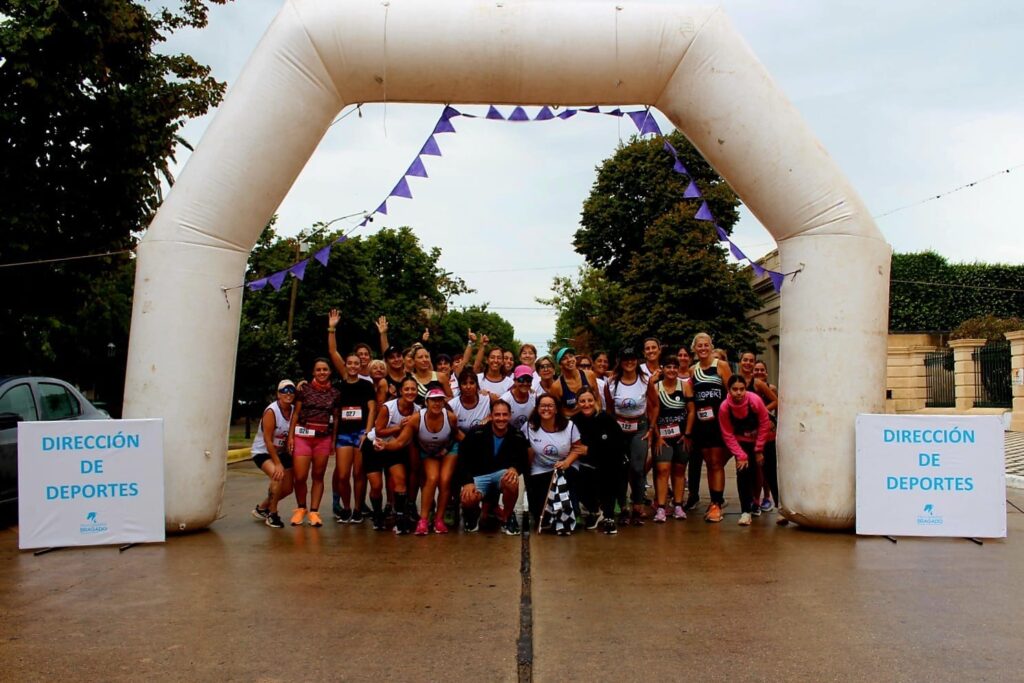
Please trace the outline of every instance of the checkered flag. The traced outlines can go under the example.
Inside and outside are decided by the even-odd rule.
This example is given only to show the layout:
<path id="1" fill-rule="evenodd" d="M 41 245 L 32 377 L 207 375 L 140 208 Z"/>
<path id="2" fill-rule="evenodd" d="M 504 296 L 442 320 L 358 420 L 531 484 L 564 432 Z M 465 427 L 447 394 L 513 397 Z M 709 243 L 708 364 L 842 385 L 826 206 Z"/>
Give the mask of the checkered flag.
<path id="1" fill-rule="evenodd" d="M 552 472 L 552 477 L 543 514 L 548 516 L 556 532 L 571 531 L 575 530 L 576 518 L 570 498 L 569 485 L 563 473 L 557 469 Z M 542 515 L 542 526 L 544 520 Z"/>

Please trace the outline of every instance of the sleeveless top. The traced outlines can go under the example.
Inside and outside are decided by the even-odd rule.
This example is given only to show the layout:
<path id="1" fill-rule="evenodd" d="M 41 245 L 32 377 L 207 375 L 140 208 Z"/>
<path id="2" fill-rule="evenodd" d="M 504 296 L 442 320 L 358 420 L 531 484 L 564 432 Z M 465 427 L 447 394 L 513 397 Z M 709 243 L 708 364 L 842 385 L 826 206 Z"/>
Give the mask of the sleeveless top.
<path id="1" fill-rule="evenodd" d="M 693 385 L 694 401 L 698 422 L 709 422 L 716 419 L 722 402 L 725 398 L 724 382 L 718 372 L 717 362 L 705 370 L 701 368 L 699 364 L 691 368 L 691 381 Z"/>
<path id="2" fill-rule="evenodd" d="M 278 451 L 284 451 L 286 447 L 288 431 L 289 431 L 289 420 L 285 419 L 281 411 L 279 403 L 276 400 L 264 409 L 264 416 L 268 410 L 273 413 L 275 421 L 273 433 L 273 442 Z M 252 454 L 270 454 L 265 441 L 261 418 L 260 426 L 256 433 L 251 450 Z M 294 411 L 294 404 L 291 409 Z"/>
<path id="3" fill-rule="evenodd" d="M 562 402 L 565 410 L 570 411 L 574 411 L 577 406 L 577 393 L 570 390 L 563 374 L 559 379 L 562 391 Z M 581 379 L 581 384 L 580 391 L 590 387 L 585 371 L 579 371 L 579 375 Z"/>
<path id="4" fill-rule="evenodd" d="M 684 380 L 677 378 L 675 390 L 668 392 L 665 387 L 664 380 L 657 383 L 656 389 L 660 405 L 659 415 L 657 423 L 660 432 L 663 438 L 670 439 L 678 438 L 684 429 L 687 416 L 687 409 L 686 400 L 683 388 Z"/>
<path id="5" fill-rule="evenodd" d="M 489 395 L 479 394 L 476 407 L 470 408 L 466 408 L 459 397 L 453 398 L 448 402 L 448 406 L 455 413 L 459 428 L 465 431 L 484 422 L 489 417 L 491 404 Z"/>
<path id="6" fill-rule="evenodd" d="M 399 399 L 395 399 L 384 402 L 384 407 L 387 411 L 388 417 L 388 421 L 384 428 L 388 429 L 397 427 L 406 416 L 401 414 L 398 407 Z M 367 442 L 371 442 L 376 438 L 375 427 L 367 434 Z M 414 409 L 410 416 L 415 413 L 415 406 Z"/>
<path id="7" fill-rule="evenodd" d="M 439 382 L 437 371 L 432 371 L 430 380 L 425 384 L 420 382 L 414 373 L 412 376 L 417 384 L 417 398 L 415 403 L 421 407 L 425 405 L 425 399 L 427 391 L 427 384 L 433 382 Z"/>
<path id="8" fill-rule="evenodd" d="M 632 385 L 611 379 L 606 386 L 614 404 L 615 415 L 620 418 L 637 418 L 645 414 L 646 406 L 647 384 L 638 376 Z"/>
<path id="9" fill-rule="evenodd" d="M 387 395 L 388 399 L 398 399 L 401 385 L 409 375 L 407 372 L 402 378 L 396 381 L 392 378 L 390 374 L 385 374 L 384 380 L 385 379 L 387 386 Z"/>
<path id="10" fill-rule="evenodd" d="M 431 432 L 427 427 L 427 409 L 422 407 L 419 411 L 419 425 L 416 439 L 421 451 L 428 455 L 436 455 L 449 446 L 454 436 L 454 432 L 448 416 L 447 409 L 443 411 L 443 423 L 441 429 L 437 432 Z"/>

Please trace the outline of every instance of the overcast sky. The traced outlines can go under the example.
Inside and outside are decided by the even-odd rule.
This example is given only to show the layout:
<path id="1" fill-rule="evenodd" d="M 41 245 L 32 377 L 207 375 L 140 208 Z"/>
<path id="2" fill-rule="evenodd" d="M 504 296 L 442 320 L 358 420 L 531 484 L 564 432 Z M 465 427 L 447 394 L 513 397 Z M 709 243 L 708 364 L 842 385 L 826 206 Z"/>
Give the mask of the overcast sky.
<path id="1" fill-rule="evenodd" d="M 736 26 L 877 215 L 1024 163 L 1024 78 L 1020 73 L 1024 40 L 1024 3 L 1020 0 L 863 0 L 859 2 L 728 0 L 722 3 Z M 571 274 L 582 260 L 570 247 L 582 204 L 595 178 L 595 168 L 635 129 L 629 120 L 581 115 L 570 120 L 517 124 L 455 118 L 457 134 L 438 136 L 444 157 L 425 160 L 431 178 L 410 180 L 414 200 L 389 201 L 389 215 L 367 227 L 411 225 L 425 245 L 443 249 L 442 266 L 464 278 L 478 293 L 461 297 L 456 304 L 488 303 L 514 324 L 519 339 L 543 345 L 553 334 L 554 314 L 539 308 L 534 299 L 548 294 L 552 275 Z M 330 130 L 278 210 L 280 232 L 291 235 L 317 221 L 377 207 L 413 159 L 441 111 L 440 105 L 364 105 L 362 117 L 349 116 Z M 955 261 L 1024 262 L 1019 216 L 1024 212 L 1024 167 L 959 193 L 878 219 L 879 227 L 897 252 L 933 249 Z M 215 76 L 231 85 L 281 5 L 281 0 L 241 0 L 212 10 L 208 28 L 174 35 L 165 49 L 188 52 L 212 67 Z M 775 248 L 772 238 L 749 212 L 744 212 L 733 238 L 749 255 L 758 256 Z M 200 139 L 210 117 L 189 122 L 183 135 L 194 144 Z M 187 161 L 188 151 L 181 149 L 178 162 Z"/>

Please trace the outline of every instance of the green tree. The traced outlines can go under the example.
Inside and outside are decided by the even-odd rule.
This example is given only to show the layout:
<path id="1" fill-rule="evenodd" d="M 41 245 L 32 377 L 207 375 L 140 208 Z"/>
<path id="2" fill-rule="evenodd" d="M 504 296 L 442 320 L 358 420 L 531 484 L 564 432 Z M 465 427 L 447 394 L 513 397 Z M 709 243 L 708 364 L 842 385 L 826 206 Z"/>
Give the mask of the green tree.
<path id="1" fill-rule="evenodd" d="M 575 246 L 589 263 L 576 280 L 555 277 L 552 298 L 539 300 L 558 309 L 557 339 L 572 339 L 580 349 L 592 351 L 599 347 L 613 351 L 624 342 L 634 343 L 651 334 L 672 345 L 688 342 L 697 331 L 709 331 L 718 345 L 734 350 L 749 348 L 758 350 L 760 326 L 746 321 L 746 312 L 758 306 L 747 271 L 729 262 L 712 223 L 693 219 L 699 204 L 682 196 L 689 181 L 694 180 L 721 227 L 729 233 L 738 216 L 739 199 L 681 134 L 673 133 L 669 138 L 691 176 L 676 173 L 661 140 L 634 138 L 600 166 L 594 186 L 584 205 Z"/>
<path id="2" fill-rule="evenodd" d="M 518 354 L 519 345 L 516 340 L 513 326 L 497 313 L 487 310 L 487 304 L 447 312 L 433 320 L 431 327 L 431 347 L 437 351 L 450 354 L 461 353 L 465 348 L 468 329 L 478 334 L 487 334 L 490 345 L 512 350 Z"/>
<path id="3" fill-rule="evenodd" d="M 7 0 L 0 11 L 0 147 L 0 207 L 0 264 L 131 249 L 160 202 L 160 180 L 170 180 L 167 168 L 181 139 L 177 133 L 188 119 L 205 113 L 220 101 L 225 86 L 211 77 L 209 68 L 182 54 L 158 54 L 153 49 L 176 29 L 205 26 L 208 7 L 199 0 L 185 0 L 179 9 L 149 9 L 144 3 L 118 0 Z M 132 263 L 123 258 L 74 261 L 42 267 L 0 269 L 0 289 L 9 293 L 0 305 L 0 343 L 7 370 L 58 374 L 87 385 L 107 363 L 97 364 L 91 350 L 115 348 L 121 362 L 126 347 Z"/>

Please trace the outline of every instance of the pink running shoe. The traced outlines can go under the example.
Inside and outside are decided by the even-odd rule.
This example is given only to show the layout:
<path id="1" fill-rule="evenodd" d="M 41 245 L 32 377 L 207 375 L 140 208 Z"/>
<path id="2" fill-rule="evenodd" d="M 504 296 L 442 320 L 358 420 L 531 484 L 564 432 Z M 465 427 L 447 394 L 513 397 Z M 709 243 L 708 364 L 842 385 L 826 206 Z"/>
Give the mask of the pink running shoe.
<path id="1" fill-rule="evenodd" d="M 653 519 L 654 523 L 665 523 L 667 519 L 666 511 L 664 507 L 659 507 L 656 512 Z"/>
<path id="2" fill-rule="evenodd" d="M 421 518 L 418 522 L 414 534 L 418 536 L 423 536 L 427 535 L 429 531 L 427 519 L 426 518 Z"/>
<path id="3" fill-rule="evenodd" d="M 683 520 L 687 519 L 687 516 L 682 505 L 677 504 L 674 508 L 673 518 L 677 520 Z"/>
<path id="4" fill-rule="evenodd" d="M 442 518 L 437 518 L 434 523 L 434 532 L 437 534 L 447 534 L 449 531 Z"/>

